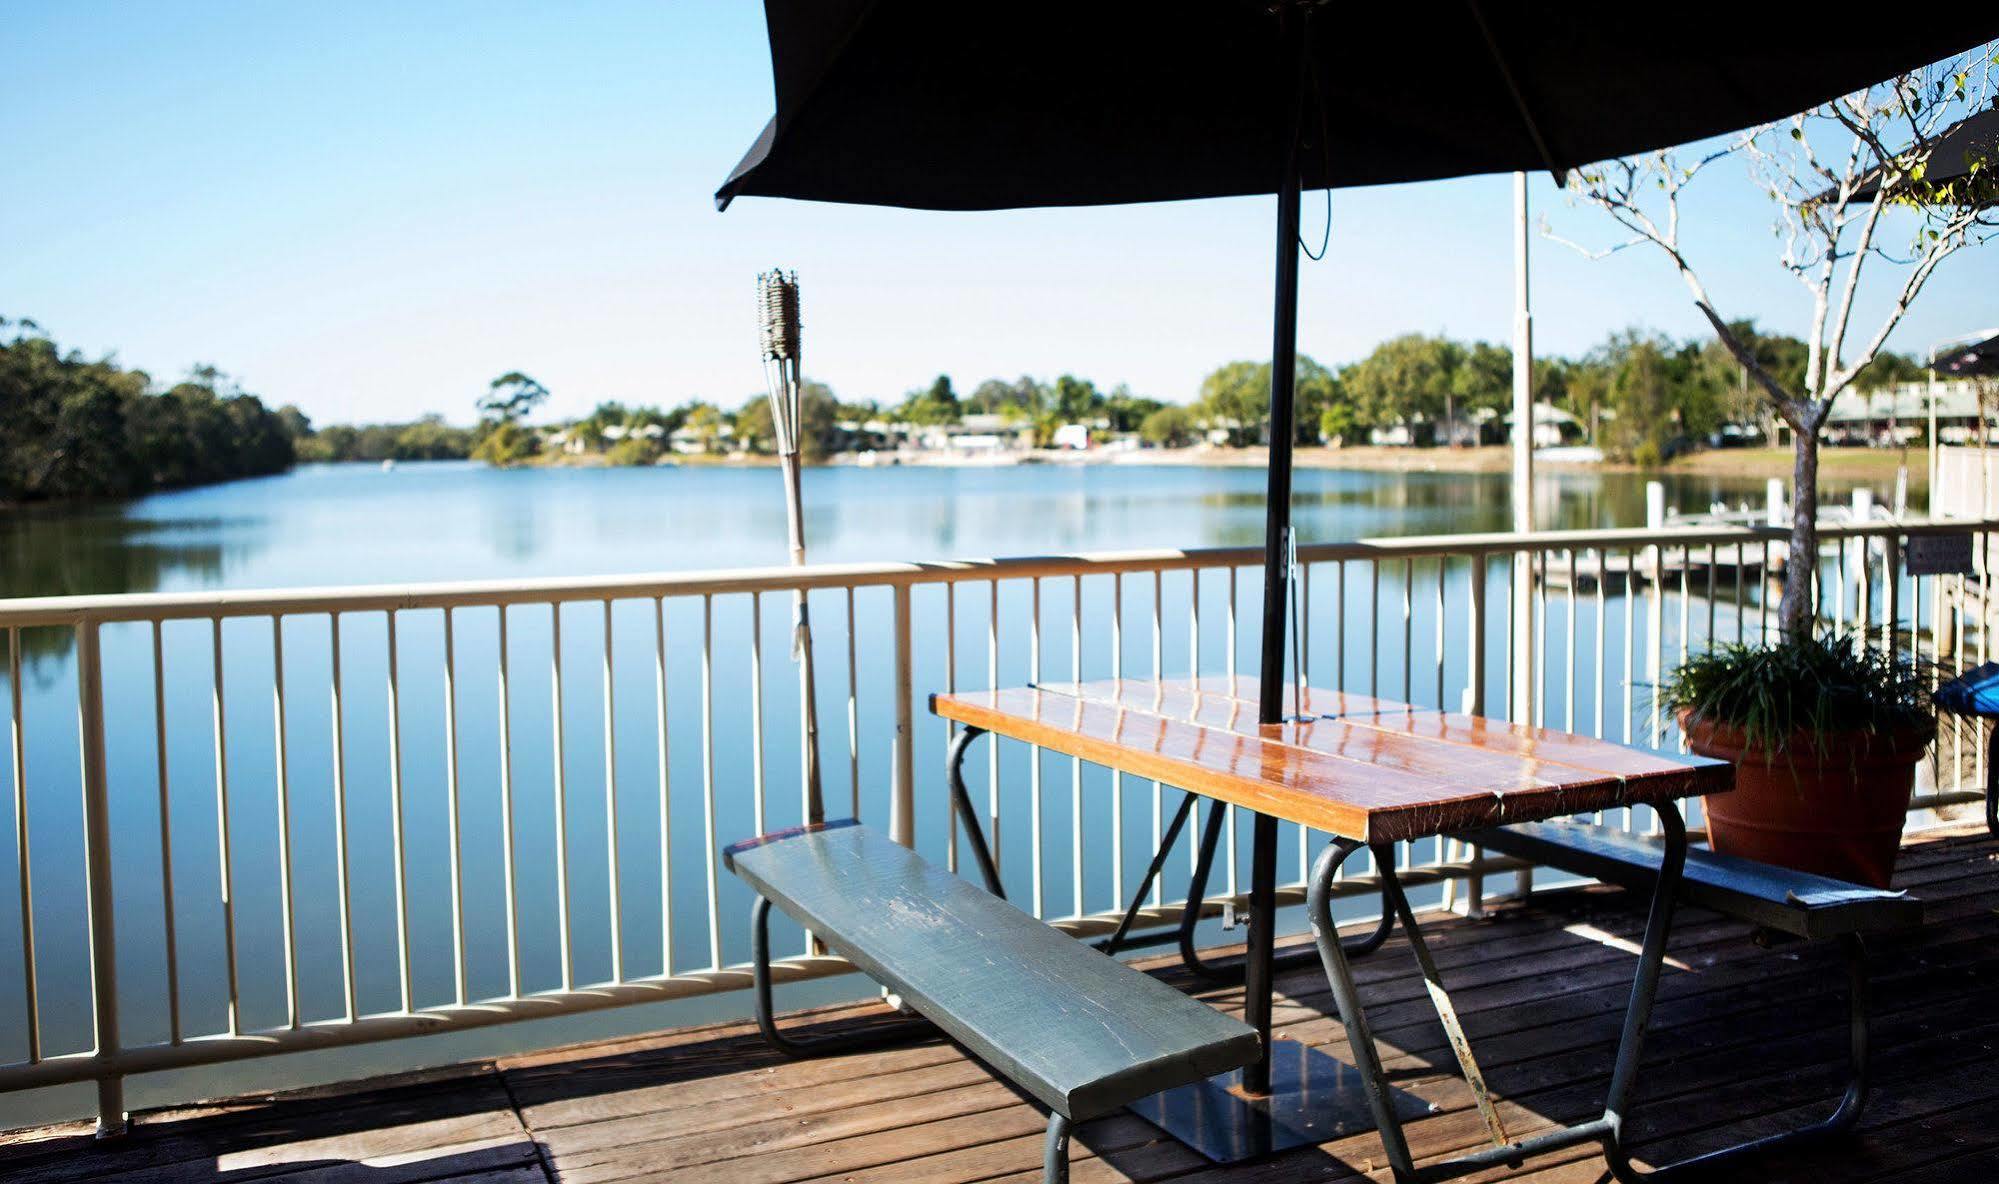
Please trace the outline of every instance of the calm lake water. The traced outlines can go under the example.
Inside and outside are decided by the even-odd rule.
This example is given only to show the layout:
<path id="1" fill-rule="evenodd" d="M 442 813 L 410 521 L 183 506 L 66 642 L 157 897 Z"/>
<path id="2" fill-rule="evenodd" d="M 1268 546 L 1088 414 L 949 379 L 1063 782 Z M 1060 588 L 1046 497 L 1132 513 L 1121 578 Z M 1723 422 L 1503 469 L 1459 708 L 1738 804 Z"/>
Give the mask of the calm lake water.
<path id="1" fill-rule="evenodd" d="M 785 559 L 783 502 L 774 470 L 737 468 L 492 470 L 464 463 L 304 467 L 289 475 L 161 495 L 132 503 L 0 513 L 0 597 L 587 575 L 778 564 Z M 1260 542 L 1263 476 L 1257 469 L 1135 466 L 819 469 L 806 475 L 808 546 L 816 562 L 911 560 Z M 616 670 L 619 850 L 629 853 L 619 937 L 630 974 L 708 964 L 707 905 L 700 817 L 701 745 L 695 704 L 702 624 L 698 601 L 668 606 L 673 873 L 658 872 L 651 606 L 619 603 L 611 638 L 636 656 Z M 72 653 L 63 630 L 33 630 L 23 636 L 27 783 L 43 1043 L 51 1054 L 90 1046 Z M 104 647 L 122 1006 L 128 1043 L 167 1035 L 151 634 L 135 626 L 106 629 Z M 225 1026 L 212 730 L 213 639 L 205 622 L 178 622 L 162 630 L 182 1023 L 190 1036 Z M 225 626 L 230 814 L 244 1028 L 285 1023 L 272 699 L 273 639 L 268 620 Z M 308 1022 L 340 1014 L 343 994 L 332 845 L 329 621 L 294 617 L 283 626 L 300 1012 Z M 362 1011 L 393 1009 L 399 994 L 389 816 L 386 626 L 381 613 L 343 619 L 343 745 L 352 838 L 357 1000 Z M 410 863 L 411 993 L 420 1007 L 452 992 L 449 885 L 439 857 L 445 831 L 440 614 L 408 613 L 399 624 L 400 710 Z M 133 1106 L 365 1073 L 748 1012 L 746 995 L 731 995 L 161 1075 L 130 1083 Z M 498 869 L 497 614 L 464 609 L 456 622 L 468 994 L 505 990 L 507 958 Z M 545 607 L 509 614 L 523 989 L 548 989 L 559 980 L 552 853 L 551 616 Z M 579 604 L 561 616 L 569 863 L 576 982 L 610 973 L 601 674 L 603 611 Z M 1506 529 L 1510 512 L 1505 475 L 1302 471 L 1296 477 L 1296 520 L 1303 541 Z M 1151 832 L 1149 787 L 1113 818 L 1096 774 L 1045 760 L 1047 865 L 1037 877 L 1021 834 L 1030 772 L 1023 752 L 999 762 L 1006 820 L 1000 852 L 1010 885 L 1033 881 L 1051 914 L 1110 907 L 1122 887 L 1095 856 L 1078 884 L 1067 868 L 1073 825 L 1126 837 L 1125 883 L 1136 880 Z M 887 597 L 857 600 L 859 786 L 846 768 L 845 653 L 821 654 L 830 801 L 861 797 L 865 816 L 884 819 L 888 770 Z M 747 696 L 750 606 L 739 600 L 715 605 L 716 783 L 726 789 L 750 782 Z M 1547 528 L 1642 525 L 1645 481 L 1632 475 L 1544 474 L 1539 515 Z M 778 597 L 761 612 L 769 769 L 797 769 L 785 602 Z M 0 1063 L 26 1051 L 15 850 L 0 841 Z M 1047 670 L 1108 673 L 1107 641 L 1069 651 L 1071 595 L 1102 619 L 1111 591 L 1054 581 L 1043 607 Z M 1369 669 L 1357 669 L 1320 625 L 1314 633 L 1313 679 L 1402 694 L 1399 626 Z M 918 695 L 942 687 L 946 605 L 927 591 L 916 599 Z M 0 1127 L 89 1112 L 88 1087 L 0 1096 Z M 1761 504 L 1761 479 L 1671 478 L 1667 504 L 1692 511 L 1719 501 Z M 1407 656 L 1421 682 L 1438 662 L 1458 687 L 1465 661 L 1418 603 Z M 1023 631 L 1031 589 L 1005 587 L 1002 682 L 1030 676 Z M 985 605 L 956 605 L 960 680 L 985 678 Z M 723 874 L 724 960 L 746 957 L 746 895 Z M 1203 667 L 1213 672 L 1226 647 L 1221 589 L 1204 590 Z M 1558 641 L 1581 660 L 1598 628 L 1617 651 L 1628 637 L 1614 612 Z M 928 803 L 943 740 L 927 720 L 917 757 L 919 803 Z M 751 832 L 746 795 L 727 791 L 717 806 L 722 842 Z M 1245 581 L 1239 596 L 1240 668 L 1254 662 L 1256 591 Z M 798 988 L 784 1003 L 854 997 L 866 987 L 851 979 Z M 772 773 L 770 826 L 796 819 L 796 793 Z M 1146 620 L 1150 580 L 1125 581 L 1127 620 Z M 946 846 L 941 811 L 918 809 L 927 849 Z M 1126 667 L 1149 669 L 1148 641 L 1127 627 Z M 1165 670 L 1188 668 L 1185 635 L 1161 646 Z M 1161 607 L 1184 614 L 1188 589 L 1174 586 Z M 813 611 L 844 630 L 836 596 Z M 1348 629 L 1373 610 L 1354 590 Z M 1445 580 L 1455 605 L 1463 573 Z"/>

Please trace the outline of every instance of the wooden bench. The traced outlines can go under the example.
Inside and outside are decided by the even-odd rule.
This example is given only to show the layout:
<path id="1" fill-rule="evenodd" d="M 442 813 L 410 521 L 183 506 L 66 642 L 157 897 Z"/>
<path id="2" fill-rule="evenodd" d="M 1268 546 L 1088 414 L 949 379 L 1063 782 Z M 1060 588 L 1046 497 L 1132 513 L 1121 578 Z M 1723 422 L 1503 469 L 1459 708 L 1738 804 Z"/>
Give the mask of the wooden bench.
<path id="1" fill-rule="evenodd" d="M 856 822 L 843 820 L 766 835 L 726 848 L 726 865 L 758 893 L 752 932 L 757 1020 L 767 1039 L 790 1054 L 803 1055 L 856 1047 L 854 1040 L 805 1042 L 778 1032 L 771 1006 L 768 913 L 773 903 L 1009 1082 L 1050 1110 L 1043 1175 L 1050 1184 L 1067 1180 L 1067 1139 L 1071 1124 L 1114 1111 L 1140 1098 L 1242 1067 L 1259 1057 L 1260 1046 L 1255 1030 L 1037 921 L 1022 911 Z"/>
<path id="2" fill-rule="evenodd" d="M 1843 946 L 1849 974 L 1849 1077 L 1842 1098 L 1831 1115 L 1818 1122 L 1644 1172 L 1632 1165 L 1619 1147 L 1609 1149 L 1613 1170 L 1621 1181 L 1671 1175 L 1700 1175 L 1725 1160 L 1844 1132 L 1855 1124 L 1865 1102 L 1868 1054 L 1867 979 L 1862 934 L 1918 926 L 1923 922 L 1923 903 L 1901 892 L 1876 889 L 1818 875 L 1777 867 L 1693 847 L 1687 853 L 1678 896 L 1682 901 L 1745 920 L 1763 929 L 1811 940 L 1839 940 Z M 1462 836 L 1481 847 L 1632 889 L 1648 889 L 1658 873 L 1658 845 L 1642 836 L 1598 824 L 1567 820 L 1516 824 Z"/>

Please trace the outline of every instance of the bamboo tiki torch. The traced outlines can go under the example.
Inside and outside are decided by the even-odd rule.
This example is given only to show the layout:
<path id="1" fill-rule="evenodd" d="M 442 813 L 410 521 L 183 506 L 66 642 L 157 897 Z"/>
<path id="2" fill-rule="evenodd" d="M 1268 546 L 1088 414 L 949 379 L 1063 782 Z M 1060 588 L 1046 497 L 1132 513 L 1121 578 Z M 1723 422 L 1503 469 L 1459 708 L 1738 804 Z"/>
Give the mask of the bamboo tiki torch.
<path id="1" fill-rule="evenodd" d="M 762 333 L 762 352 L 773 424 L 773 433 L 785 490 L 790 558 L 795 567 L 806 563 L 803 523 L 800 444 L 802 400 L 799 295 L 795 273 L 776 269 L 758 275 L 758 291 Z M 808 606 L 804 589 L 793 595 L 794 623 L 791 654 L 800 667 L 802 788 L 806 823 L 818 823 L 825 819 L 818 758 L 816 702 Z"/>

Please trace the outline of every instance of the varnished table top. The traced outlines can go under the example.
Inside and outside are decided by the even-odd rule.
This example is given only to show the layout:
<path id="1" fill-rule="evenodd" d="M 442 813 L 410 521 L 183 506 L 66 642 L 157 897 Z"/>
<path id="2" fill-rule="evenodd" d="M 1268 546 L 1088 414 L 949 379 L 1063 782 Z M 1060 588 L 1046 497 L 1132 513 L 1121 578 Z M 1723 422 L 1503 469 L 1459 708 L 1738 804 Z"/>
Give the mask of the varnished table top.
<path id="1" fill-rule="evenodd" d="M 1254 678 L 1218 676 L 1194 680 L 1109 680 L 933 695 L 932 711 L 948 719 L 1309 827 L 1373 844 L 1412 839 L 1726 791 L 1732 784 L 1732 768 L 1723 761 L 1638 749 L 1591 738 L 1335 691 L 1286 689 L 1286 707 L 1302 717 L 1269 726 L 1259 724 Z"/>

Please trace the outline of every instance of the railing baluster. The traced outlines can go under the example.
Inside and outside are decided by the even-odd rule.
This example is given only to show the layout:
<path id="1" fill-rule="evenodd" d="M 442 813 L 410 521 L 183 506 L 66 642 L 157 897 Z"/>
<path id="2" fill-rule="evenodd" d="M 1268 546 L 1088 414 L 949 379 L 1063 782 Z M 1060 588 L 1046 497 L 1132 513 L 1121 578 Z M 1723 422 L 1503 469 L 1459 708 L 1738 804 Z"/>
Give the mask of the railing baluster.
<path id="1" fill-rule="evenodd" d="M 1239 644 L 1238 569 L 1232 565 L 1227 568 L 1227 593 L 1226 597 L 1227 627 L 1225 637 L 1225 659 L 1231 696 L 1236 693 L 1238 676 Z"/>
<path id="2" fill-rule="evenodd" d="M 722 966 L 721 929 L 717 860 L 718 847 L 715 796 L 713 710 L 713 596 L 705 594 L 702 599 L 703 626 L 701 672 L 702 784 L 703 831 L 707 896 L 709 970 L 720 970 Z"/>
<path id="3" fill-rule="evenodd" d="M 1297 677 L 1300 688 L 1310 690 L 1310 623 L 1312 619 L 1311 584 L 1312 565 L 1301 560 L 1299 568 L 1299 640 Z M 1308 877 L 1311 864 L 1312 837 L 1308 827 L 1296 827 L 1300 883 Z"/>
<path id="4" fill-rule="evenodd" d="M 446 848 L 452 940 L 454 999 L 461 1007 L 467 1002 L 467 976 L 462 865 L 462 826 L 458 752 L 458 732 L 455 660 L 454 612 L 448 606 L 443 613 L 444 742 L 446 767 Z"/>
<path id="5" fill-rule="evenodd" d="M 654 597 L 655 641 L 656 746 L 659 816 L 659 858 L 661 897 L 661 975 L 668 978 L 673 975 L 673 876 L 668 711 L 668 689 L 667 654 L 664 597 Z"/>
<path id="6" fill-rule="evenodd" d="M 1002 814 L 999 774 L 999 737 L 988 738 L 986 745 L 988 766 L 987 823 L 986 836 L 988 848 L 996 867 L 1001 866 L 1002 836 L 1001 818 Z M 987 633 L 988 655 L 988 690 L 999 690 L 999 624 L 1000 614 L 999 579 L 989 581 L 988 628 Z"/>
<path id="7" fill-rule="evenodd" d="M 1370 697 L 1379 699 L 1379 669 L 1380 665 L 1379 644 L 1380 616 L 1380 562 L 1372 559 L 1368 561 L 1370 572 L 1369 628 L 1368 632 L 1369 646 L 1368 660 Z"/>
<path id="8" fill-rule="evenodd" d="M 944 585 L 946 613 L 944 686 L 946 694 L 954 694 L 956 690 L 956 633 L 955 582 L 947 581 Z M 954 796 L 951 808 L 946 810 L 947 832 L 946 866 L 954 874 L 959 867 L 959 820 Z M 958 726 L 956 721 L 947 719 L 945 723 L 947 748 L 957 735 Z"/>
<path id="9" fill-rule="evenodd" d="M 178 1046 L 183 1040 L 178 973 L 177 922 L 174 893 L 171 802 L 166 720 L 162 623 L 156 619 L 150 622 L 150 637 L 152 652 L 157 801 L 159 810 L 164 969 L 169 1018 L 169 1043 Z M 24 934 L 32 932 L 31 927 L 24 926 Z M 34 1000 L 31 988 L 28 998 Z M 31 1025 L 31 1047 L 34 1038 Z"/>
<path id="10" fill-rule="evenodd" d="M 1401 702 L 1415 702 L 1415 688 L 1408 679 L 1415 666 L 1415 560 L 1401 560 Z"/>
<path id="11" fill-rule="evenodd" d="M 1564 730 L 1574 733 L 1576 713 L 1575 706 L 1576 675 L 1579 662 L 1578 631 L 1578 595 L 1576 550 L 1568 547 L 1565 551 L 1566 576 L 1567 580 L 1565 597 L 1566 607 L 1564 698 Z"/>
<path id="12" fill-rule="evenodd" d="M 1437 562 L 1435 585 L 1434 612 L 1435 703 L 1439 711 L 1450 710 L 1446 700 L 1446 673 L 1445 669 L 1446 621 L 1445 563 L 1440 557 Z"/>
<path id="13" fill-rule="evenodd" d="M 758 834 L 766 833 L 766 787 L 763 709 L 762 647 L 761 642 L 761 593 L 751 592 L 750 597 L 750 671 L 751 705 L 750 727 L 751 741 L 753 831 Z"/>
<path id="14" fill-rule="evenodd" d="M 1529 554 L 1528 569 L 1531 580 L 1531 619 L 1537 648 L 1545 648 L 1547 643 L 1549 615 L 1546 587 L 1547 564 L 1550 552 L 1537 549 Z M 1547 689 L 1550 679 L 1544 655 L 1537 654 L 1533 659 L 1532 702 L 1531 722 L 1537 726 L 1545 726 Z"/>
<path id="15" fill-rule="evenodd" d="M 613 615 L 613 601 L 608 598 L 603 601 L 603 672 L 606 842 L 609 935 L 613 982 L 624 982 L 623 935 L 621 904 L 615 715 L 616 717 Z"/>
<path id="16" fill-rule="evenodd" d="M 8 629 L 8 660 L 11 709 L 9 733 L 15 851 L 16 855 L 24 984 L 24 1023 L 29 1064 L 42 1060 L 39 1023 L 38 982 L 30 849 L 30 833 L 25 772 L 24 696 L 22 686 L 21 629 Z"/>
<path id="17" fill-rule="evenodd" d="M 349 1023 L 357 1018 L 357 983 L 352 922 L 349 819 L 347 809 L 341 630 L 341 613 L 329 613 L 331 749 L 331 765 L 334 818 L 334 851 L 337 886 L 337 907 L 344 1011 Z M 502 734 L 504 746 L 505 733 L 503 716 Z"/>
<path id="18" fill-rule="evenodd" d="M 223 911 L 227 993 L 227 1032 L 232 1036 L 240 1034 L 240 996 L 235 934 L 232 846 L 230 832 L 224 662 L 222 628 L 222 618 L 211 617 L 213 747 L 215 756 L 218 832 L 218 856 L 221 902 Z"/>
<path id="19" fill-rule="evenodd" d="M 561 989 L 568 992 L 573 986 L 572 942 L 567 864 L 566 829 L 567 825 L 564 697 L 562 677 L 561 601 L 551 602 L 551 652 L 552 790 L 554 809 L 553 842 Z"/>
<path id="20" fill-rule="evenodd" d="M 914 813 L 914 773 L 913 620 L 911 587 L 906 582 L 894 585 L 893 609 L 894 631 L 894 747 L 890 831 L 893 840 L 906 847 L 914 847 L 916 840 Z"/>
<path id="21" fill-rule="evenodd" d="M 519 998 L 522 991 L 519 940 L 517 872 L 514 820 L 515 811 L 511 740 L 511 699 L 509 687 L 508 607 L 500 604 L 497 608 L 497 652 L 500 803 L 500 828 L 504 869 L 503 896 L 505 916 L 509 998 Z"/>
<path id="22" fill-rule="evenodd" d="M 299 1004 L 292 857 L 290 836 L 291 812 L 287 757 L 282 616 L 272 615 L 273 675 L 274 765 L 276 796 L 276 841 L 278 852 L 280 932 L 288 1026 L 295 1029 L 301 1025 Z"/>
<path id="23" fill-rule="evenodd" d="M 1071 756 L 1071 864 L 1073 913 L 1077 916 L 1086 915 L 1084 895 L 1084 845 L 1082 841 L 1083 825 L 1082 764 L 1079 758 Z M 1072 604 L 1071 637 L 1071 679 L 1079 685 L 1082 680 L 1082 593 L 1081 576 L 1071 578 Z"/>
<path id="24" fill-rule="evenodd" d="M 1044 902 L 1044 865 L 1042 751 L 1039 746 L 1029 747 L 1030 767 L 1029 787 L 1030 821 L 1030 863 L 1032 880 L 1031 901 L 1031 914 L 1039 919 L 1045 917 Z M 1041 634 L 1041 579 L 1037 577 L 1031 581 L 1030 606 L 1030 681 L 1037 684 L 1042 681 Z"/>
<path id="25" fill-rule="evenodd" d="M 1346 560 L 1335 561 L 1334 569 L 1336 578 L 1333 641 L 1334 646 L 1333 665 L 1336 689 L 1344 692 L 1346 685 L 1345 646 L 1346 624 Z"/>
<path id="26" fill-rule="evenodd" d="M 847 658 L 847 719 L 850 777 L 850 817 L 859 818 L 861 811 L 858 728 L 857 625 L 855 610 L 855 589 L 849 585 L 845 594 Z"/>
<path id="27" fill-rule="evenodd" d="M 1610 556 L 1607 548 L 1596 548 L 1595 553 L 1597 562 L 1594 595 L 1596 623 L 1594 663 L 1596 684 L 1593 697 L 1594 725 L 1592 735 L 1600 739 L 1607 738 L 1605 727 L 1605 702 L 1607 695 L 1607 675 L 1605 667 L 1607 651 L 1607 629 L 1608 625 L 1606 585 L 1610 577 Z"/>
<path id="28" fill-rule="evenodd" d="M 1125 817 L 1124 802 L 1124 773 L 1120 770 L 1112 773 L 1111 801 L 1112 835 L 1111 907 L 1116 908 L 1124 892 Z M 1112 576 L 1112 613 L 1110 625 L 1111 677 L 1115 682 L 1123 677 L 1123 602 L 1122 573 L 1114 572 Z"/>
<path id="29" fill-rule="evenodd" d="M 1153 574 L 1153 591 L 1151 609 L 1151 633 L 1152 675 L 1155 683 L 1163 680 L 1163 573 L 1155 570 Z M 1156 780 L 1151 783 L 1152 844 L 1155 852 L 1163 842 L 1163 785 Z M 1153 903 L 1156 908 L 1164 903 L 1163 875 L 1153 880 Z"/>
<path id="30" fill-rule="evenodd" d="M 387 682 L 390 758 L 391 835 L 401 1008 L 405 1013 L 413 1010 L 413 992 L 410 926 L 408 912 L 407 853 L 406 849 L 399 694 L 397 613 L 390 609 L 386 615 Z"/>
<path id="31" fill-rule="evenodd" d="M 1635 707 L 1636 667 L 1640 650 L 1637 635 L 1637 605 L 1639 597 L 1636 582 L 1639 578 L 1639 550 L 1633 546 L 1626 551 L 1626 576 L 1624 587 L 1625 626 L 1621 658 L 1623 677 L 1622 727 L 1621 736 L 1624 743 L 1629 744 L 1633 737 Z"/>
<path id="32" fill-rule="evenodd" d="M 118 997 L 112 839 L 106 749 L 99 623 L 85 620 L 75 627 L 78 680 L 78 714 L 82 776 L 83 833 L 86 873 L 88 936 L 90 948 L 95 1060 L 108 1068 L 96 1075 L 99 1135 L 110 1135 L 126 1130 L 122 1075 L 107 1070 L 121 1052 Z"/>

